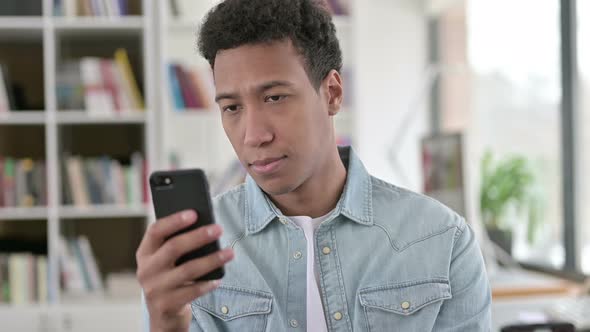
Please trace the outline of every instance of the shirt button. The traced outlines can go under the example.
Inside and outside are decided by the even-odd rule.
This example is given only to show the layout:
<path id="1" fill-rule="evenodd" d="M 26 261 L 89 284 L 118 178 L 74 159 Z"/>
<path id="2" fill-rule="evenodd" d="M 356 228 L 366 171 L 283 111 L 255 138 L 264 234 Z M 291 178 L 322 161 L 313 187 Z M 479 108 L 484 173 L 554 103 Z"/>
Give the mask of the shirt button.
<path id="1" fill-rule="evenodd" d="M 323 247 L 322 252 L 325 255 L 327 255 L 331 253 L 331 249 L 328 247 Z"/>
<path id="2" fill-rule="evenodd" d="M 338 321 L 342 319 L 342 315 L 341 312 L 336 312 L 336 314 L 335 312 L 333 316 L 334 318 L 334 319 Z"/>
<path id="3" fill-rule="evenodd" d="M 221 312 L 224 314 L 228 314 L 229 310 L 227 306 L 222 306 L 221 308 Z"/>
<path id="4" fill-rule="evenodd" d="M 298 327 L 298 321 L 294 319 L 291 319 L 289 323 L 291 327 L 295 328 Z"/>
<path id="5" fill-rule="evenodd" d="M 282 224 L 286 225 L 287 223 L 287 222 L 286 218 L 282 217 L 280 217 L 279 220 Z"/>
<path id="6" fill-rule="evenodd" d="M 410 308 L 410 303 L 406 301 L 401 304 L 402 309 L 406 310 Z"/>
<path id="7" fill-rule="evenodd" d="M 294 258 L 296 259 L 300 259 L 302 257 L 302 253 L 300 251 L 296 251 L 293 255 Z"/>

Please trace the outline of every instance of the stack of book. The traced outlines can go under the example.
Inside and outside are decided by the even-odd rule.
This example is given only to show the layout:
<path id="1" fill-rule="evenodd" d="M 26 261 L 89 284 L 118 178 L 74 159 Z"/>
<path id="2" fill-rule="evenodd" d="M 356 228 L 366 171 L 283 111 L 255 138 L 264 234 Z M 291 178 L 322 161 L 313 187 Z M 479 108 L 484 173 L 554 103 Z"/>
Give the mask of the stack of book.
<path id="1" fill-rule="evenodd" d="M 129 15 L 129 7 L 128 0 L 55 0 L 54 5 L 54 12 L 56 16 L 74 17 L 79 16 L 96 16 L 119 17 Z"/>
<path id="2" fill-rule="evenodd" d="M 83 158 L 79 156 L 65 156 L 62 166 L 63 192 L 64 204 L 79 206 L 85 206 L 102 204 L 133 205 L 141 204 L 148 201 L 146 177 L 146 165 L 144 159 L 140 153 L 135 153 L 131 156 L 129 165 L 124 165 L 118 160 L 105 156 L 98 158 Z"/>
<path id="3" fill-rule="evenodd" d="M 105 59 L 93 57 L 85 57 L 77 61 L 70 61 L 62 64 L 57 77 L 57 90 L 58 108 L 63 109 L 85 109 L 90 115 L 105 116 L 121 113 L 140 112 L 144 106 L 142 96 L 132 71 L 126 49 L 117 49 L 113 59 Z"/>
<path id="4" fill-rule="evenodd" d="M 36 161 L 30 158 L 18 159 L 0 156 L 0 207 L 22 207 L 43 206 L 47 204 L 46 169 L 44 161 Z"/>
<path id="5" fill-rule="evenodd" d="M 36 303 L 47 303 L 47 285 L 48 277 L 46 256 L 37 256 L 30 253 L 7 253 L 5 254 L 0 254 L 0 303 L 5 303 L 14 305 L 18 305 Z"/>
<path id="6" fill-rule="evenodd" d="M 86 236 L 79 236 L 66 238 L 62 236 L 59 242 L 59 253 L 58 258 L 60 269 L 60 283 L 63 289 L 69 294 L 76 294 L 74 295 L 93 293 L 102 293 L 104 290 L 104 285 L 98 264 L 89 241 Z"/>
<path id="7" fill-rule="evenodd" d="M 183 111 L 187 109 L 193 109 L 210 110 L 214 105 L 214 88 L 212 74 L 210 68 L 192 68 L 176 63 L 171 63 L 168 67 L 172 103 L 176 111 Z"/>

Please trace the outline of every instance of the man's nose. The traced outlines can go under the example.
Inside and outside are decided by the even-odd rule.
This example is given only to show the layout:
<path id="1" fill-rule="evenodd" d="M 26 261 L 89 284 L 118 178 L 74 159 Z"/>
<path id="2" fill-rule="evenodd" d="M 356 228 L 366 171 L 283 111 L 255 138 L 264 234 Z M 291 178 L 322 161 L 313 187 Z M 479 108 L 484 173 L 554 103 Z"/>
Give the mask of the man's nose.
<path id="1" fill-rule="evenodd" d="M 251 147 L 259 147 L 264 145 L 270 142 L 274 139 L 272 128 L 263 114 L 263 112 L 250 108 L 245 113 L 245 131 L 244 144 Z"/>

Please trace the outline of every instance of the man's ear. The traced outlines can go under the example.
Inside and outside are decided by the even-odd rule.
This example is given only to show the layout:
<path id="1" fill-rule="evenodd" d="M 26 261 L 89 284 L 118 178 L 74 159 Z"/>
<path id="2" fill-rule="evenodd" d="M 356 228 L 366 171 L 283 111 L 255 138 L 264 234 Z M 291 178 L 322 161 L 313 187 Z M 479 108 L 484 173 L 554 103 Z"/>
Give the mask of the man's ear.
<path id="1" fill-rule="evenodd" d="M 343 91 L 342 78 L 338 71 L 332 69 L 328 74 L 324 80 L 322 84 L 324 85 L 324 89 L 328 104 L 328 111 L 330 116 L 334 116 L 340 111 L 343 98 Z"/>

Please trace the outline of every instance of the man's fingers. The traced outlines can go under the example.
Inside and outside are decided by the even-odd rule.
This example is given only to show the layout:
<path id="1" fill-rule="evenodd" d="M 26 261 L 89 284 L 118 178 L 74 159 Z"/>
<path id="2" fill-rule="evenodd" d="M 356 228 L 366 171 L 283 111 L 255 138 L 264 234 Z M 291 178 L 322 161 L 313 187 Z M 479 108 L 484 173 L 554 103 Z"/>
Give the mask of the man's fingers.
<path id="1" fill-rule="evenodd" d="M 202 296 L 212 291 L 218 287 L 220 283 L 220 280 L 213 280 L 209 281 L 199 282 L 187 285 L 173 291 L 172 292 L 171 296 L 176 302 L 176 306 L 180 306 L 185 305 Z"/>
<path id="2" fill-rule="evenodd" d="M 216 252 L 200 258 L 188 261 L 168 272 L 162 281 L 163 284 L 170 285 L 175 288 L 179 285 L 183 285 L 201 277 L 214 270 L 222 266 L 234 258 L 234 251 L 230 248 L 226 248 Z"/>
<path id="3" fill-rule="evenodd" d="M 197 219 L 197 215 L 195 211 L 191 210 L 185 210 L 158 220 L 149 226 L 141 242 L 137 251 L 137 258 L 138 258 L 155 253 L 162 245 L 166 238 L 194 223 Z"/>
<path id="4" fill-rule="evenodd" d="M 145 274 L 150 275 L 164 269 L 171 269 L 178 258 L 187 253 L 200 248 L 207 244 L 216 240 L 222 235 L 222 227 L 215 224 L 197 228 L 198 229 L 181 234 L 170 239 L 150 258 L 149 266 L 145 266 Z"/>

